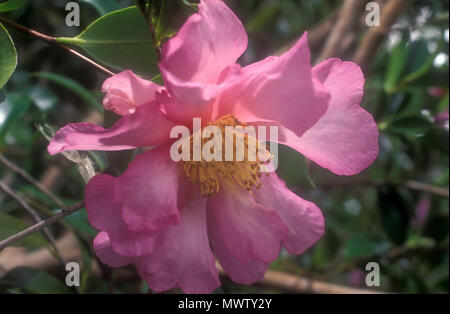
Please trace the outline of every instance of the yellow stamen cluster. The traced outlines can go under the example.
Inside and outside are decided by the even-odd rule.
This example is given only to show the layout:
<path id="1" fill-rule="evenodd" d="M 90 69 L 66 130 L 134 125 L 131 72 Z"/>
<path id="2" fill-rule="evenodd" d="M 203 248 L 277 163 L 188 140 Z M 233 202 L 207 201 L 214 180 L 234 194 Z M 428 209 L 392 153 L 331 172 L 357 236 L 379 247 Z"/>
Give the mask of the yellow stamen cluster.
<path id="1" fill-rule="evenodd" d="M 203 196 L 216 195 L 219 191 L 220 181 L 225 180 L 242 188 L 250 191 L 253 187 L 260 188 L 261 167 L 270 162 L 271 156 L 267 150 L 261 148 L 265 155 L 265 161 L 260 160 L 258 152 L 262 144 L 258 142 L 256 138 L 246 133 L 241 133 L 238 131 L 233 131 L 233 144 L 232 142 L 233 156 L 232 161 L 226 161 L 226 147 L 225 130 L 227 126 L 234 127 L 234 130 L 248 126 L 247 124 L 239 121 L 232 115 L 226 115 L 213 122 L 211 122 L 207 125 L 220 128 L 222 137 L 222 157 L 221 161 L 205 161 L 202 156 L 200 161 L 194 161 L 193 156 L 194 139 L 195 133 L 189 138 L 190 144 L 190 161 L 181 161 L 184 172 L 191 182 L 200 184 L 201 190 Z M 201 148 L 205 144 L 215 137 L 213 135 L 209 138 L 201 138 Z M 214 147 L 211 147 L 211 153 L 214 153 Z M 257 149 L 249 149 L 249 145 L 251 147 Z M 241 156 L 240 160 L 238 156 Z"/>

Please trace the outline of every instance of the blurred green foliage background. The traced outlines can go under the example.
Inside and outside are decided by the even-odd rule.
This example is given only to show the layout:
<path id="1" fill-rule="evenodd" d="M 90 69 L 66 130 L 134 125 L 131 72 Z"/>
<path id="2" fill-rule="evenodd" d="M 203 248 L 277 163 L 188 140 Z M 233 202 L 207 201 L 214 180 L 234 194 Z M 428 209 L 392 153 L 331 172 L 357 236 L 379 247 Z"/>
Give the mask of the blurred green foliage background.
<path id="1" fill-rule="evenodd" d="M 373 289 L 388 292 L 415 293 L 449 293 L 449 213 L 448 190 L 449 181 L 448 62 L 449 46 L 448 1 L 418 0 L 413 2 L 399 18 L 364 71 L 367 79 L 362 107 L 373 114 L 380 130 L 380 155 L 369 169 L 354 177 L 339 177 L 319 167 L 287 148 L 281 148 L 279 173 L 293 191 L 318 205 L 326 217 L 326 234 L 316 245 L 301 256 L 291 256 L 284 252 L 270 268 L 345 286 L 365 288 L 365 264 L 372 260 L 381 265 L 381 286 Z M 112 157 L 102 153 L 76 154 L 50 157 L 46 150 L 48 142 L 44 135 L 70 122 L 91 121 L 102 122 L 100 85 L 107 76 L 62 50 L 48 45 L 5 25 L 13 39 L 18 55 L 18 67 L 0 94 L 0 153 L 52 190 L 68 205 L 82 200 L 85 181 L 82 174 L 93 169 L 101 171 L 111 166 L 124 155 Z M 248 50 L 239 62 L 244 65 L 285 50 L 305 31 L 309 29 L 313 60 L 318 57 L 334 24 L 320 34 L 320 29 L 335 17 L 343 1 L 331 0 L 228 0 L 228 4 L 244 23 L 250 38 Z M 0 15 L 50 36 L 75 37 L 93 21 L 109 11 L 133 5 L 133 1 L 81 1 L 81 27 L 66 27 L 65 0 L 32 0 L 20 9 Z M 82 253 L 82 293 L 105 292 L 146 292 L 149 288 L 134 275 L 122 281 L 115 270 L 101 268 L 101 276 L 94 275 L 91 241 L 96 232 L 89 226 L 84 209 L 66 218 L 63 223 L 54 225 L 51 230 L 61 239 L 68 229 L 75 234 Z M 59 265 L 43 269 L 24 268 L 4 269 L 5 251 L 0 251 L 0 292 L 20 293 L 75 292 L 64 285 L 65 270 Z M 0 179 L 23 197 L 45 217 L 59 207 L 44 194 L 0 163 Z M 0 191 L 0 240 L 34 223 L 25 210 L 13 199 Z M 162 40 L 173 33 L 193 10 L 181 0 L 168 0 L 172 3 L 161 17 L 159 33 Z M 351 60 L 367 28 L 359 22 L 354 31 L 353 42 L 333 56 Z M 279 290 L 257 286 L 238 286 L 226 280 L 217 292 L 284 292 Z M 18 243 L 33 252 L 47 245 L 42 234 L 35 234 Z M 148 70 L 145 74 L 150 77 L 158 74 Z"/>

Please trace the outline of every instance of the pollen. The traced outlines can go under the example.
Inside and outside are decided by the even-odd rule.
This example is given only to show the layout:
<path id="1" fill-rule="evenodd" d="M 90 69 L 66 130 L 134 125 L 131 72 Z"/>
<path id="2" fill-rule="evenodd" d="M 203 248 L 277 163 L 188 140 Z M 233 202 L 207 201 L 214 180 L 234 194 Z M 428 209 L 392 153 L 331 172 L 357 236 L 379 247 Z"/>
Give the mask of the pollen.
<path id="1" fill-rule="evenodd" d="M 205 137 L 205 128 L 190 136 L 189 141 L 189 155 L 188 161 L 179 161 L 185 174 L 192 183 L 199 184 L 203 196 L 215 195 L 219 192 L 221 184 L 227 181 L 249 191 L 253 188 L 259 188 L 261 184 L 260 180 L 263 170 L 272 159 L 273 156 L 267 151 L 265 145 L 259 142 L 253 132 L 249 132 L 252 128 L 245 123 L 238 120 L 232 115 L 227 115 L 207 124 L 213 126 L 217 132 Z M 198 146 L 202 152 L 195 160 L 194 156 L 194 146 Z M 215 158 L 205 158 L 205 151 Z M 179 150 L 181 153 L 181 146 Z"/>

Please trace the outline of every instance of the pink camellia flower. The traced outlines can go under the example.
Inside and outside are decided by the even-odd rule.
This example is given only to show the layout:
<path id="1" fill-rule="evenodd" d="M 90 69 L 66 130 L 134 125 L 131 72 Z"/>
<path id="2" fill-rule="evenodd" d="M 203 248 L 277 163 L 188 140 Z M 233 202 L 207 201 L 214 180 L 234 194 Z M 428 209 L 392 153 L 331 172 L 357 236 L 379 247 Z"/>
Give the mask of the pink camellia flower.
<path id="1" fill-rule="evenodd" d="M 201 0 L 198 13 L 188 19 L 176 36 L 163 45 L 159 66 L 165 82 L 164 87 L 137 77 L 130 71 L 125 71 L 106 80 L 103 87 L 105 94 L 104 107 L 123 116 L 112 128 L 107 129 L 88 123 L 70 124 L 58 131 L 48 147 L 51 155 L 67 150 L 100 150 L 107 151 L 154 147 L 137 156 L 120 178 L 102 174 L 92 177 L 86 188 L 85 201 L 90 223 L 100 231 L 94 241 L 94 247 L 100 260 L 111 267 L 120 267 L 132 262 L 153 291 L 164 291 L 179 286 L 185 293 L 208 293 L 220 285 L 215 257 L 226 272 L 237 283 L 250 284 L 262 278 L 269 264 L 276 259 L 282 246 L 291 254 L 301 254 L 318 240 L 324 232 L 324 219 L 318 207 L 291 192 L 274 172 L 264 176 L 248 161 L 236 162 L 172 161 L 169 152 L 174 139 L 170 138 L 170 131 L 176 124 L 192 128 L 194 118 L 201 118 L 202 125 L 277 125 L 279 132 L 279 143 L 291 147 L 320 165 L 339 175 L 353 175 L 363 170 L 373 162 L 378 152 L 378 131 L 371 115 L 360 108 L 364 82 L 363 74 L 357 65 L 337 59 L 330 59 L 312 68 L 306 34 L 301 38 L 294 47 L 280 57 L 271 57 L 242 68 L 235 62 L 247 48 L 247 36 L 241 23 L 223 2 L 218 0 Z"/>

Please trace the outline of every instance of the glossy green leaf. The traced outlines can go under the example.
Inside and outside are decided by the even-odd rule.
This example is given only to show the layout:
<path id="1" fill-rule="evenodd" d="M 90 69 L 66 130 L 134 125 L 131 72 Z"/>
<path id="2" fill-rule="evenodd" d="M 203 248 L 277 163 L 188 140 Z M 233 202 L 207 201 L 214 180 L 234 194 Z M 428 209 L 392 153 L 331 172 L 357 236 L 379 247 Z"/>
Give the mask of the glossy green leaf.
<path id="1" fill-rule="evenodd" d="M 103 112 L 103 108 L 101 104 L 95 96 L 87 89 L 77 82 L 67 77 L 57 74 L 46 72 L 39 72 L 31 74 L 32 76 L 41 78 L 46 79 L 59 85 L 72 92 L 78 96 L 84 101 L 100 112 Z"/>
<path id="2" fill-rule="evenodd" d="M 120 8 L 117 2 L 113 0 L 79 0 L 80 3 L 85 3 L 90 5 L 96 9 L 97 11 L 101 16 L 113 11 L 117 10 L 121 9 Z"/>
<path id="3" fill-rule="evenodd" d="M 21 8 L 25 5 L 27 4 L 28 0 L 10 0 L 8 1 L 0 4 L 0 12 L 4 12 L 13 11 Z"/>
<path id="4" fill-rule="evenodd" d="M 18 219 L 14 217 L 4 213 L 0 213 L 0 240 L 5 239 L 14 234 L 24 230 L 29 226 Z M 41 233 L 34 233 L 18 241 L 13 244 L 15 246 L 23 246 L 32 248 L 36 248 L 44 246 L 48 243 Z"/>
<path id="5" fill-rule="evenodd" d="M 72 38 L 62 37 L 56 39 L 61 43 L 79 46 L 87 53 L 98 61 L 104 64 L 119 70 L 123 70 L 130 69 L 137 73 L 147 76 L 152 76 L 158 73 L 157 58 L 151 35 L 144 18 L 137 8 L 135 6 L 124 9 L 115 11 L 107 14 L 101 17 L 88 26 L 84 31 L 77 36 Z"/>
<path id="6" fill-rule="evenodd" d="M 0 22 L 0 90 L 4 86 L 11 76 L 15 69 L 17 65 L 17 53 L 13 42 L 7 31 Z"/>
<path id="7" fill-rule="evenodd" d="M 6 135 L 15 122 L 23 116 L 27 111 L 30 107 L 31 103 L 30 99 L 25 95 L 20 94 L 16 93 L 8 93 L 5 101 L 0 104 L 0 144 L 2 144 Z"/>

